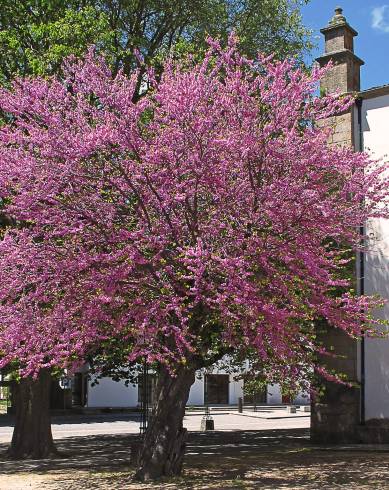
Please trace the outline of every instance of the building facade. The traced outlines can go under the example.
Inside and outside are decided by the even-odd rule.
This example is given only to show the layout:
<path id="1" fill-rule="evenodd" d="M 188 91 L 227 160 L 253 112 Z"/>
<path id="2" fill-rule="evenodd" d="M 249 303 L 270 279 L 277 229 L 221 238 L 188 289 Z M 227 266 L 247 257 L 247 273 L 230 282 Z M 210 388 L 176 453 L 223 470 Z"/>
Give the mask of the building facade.
<path id="1" fill-rule="evenodd" d="M 389 421 L 389 338 L 366 338 L 361 341 L 352 340 L 341 332 L 329 328 L 321 333 L 324 343 L 338 354 L 338 358 L 327 361 L 328 366 L 346 374 L 355 385 L 354 389 L 325 382 L 325 395 L 314 402 L 312 408 L 312 439 L 322 442 L 389 442 L 389 432 L 385 427 Z M 341 9 L 337 8 L 334 16 L 326 27 L 321 30 L 325 40 L 324 54 L 316 60 L 322 66 L 332 63 L 321 84 L 321 92 L 328 93 L 338 91 L 342 93 L 352 93 L 356 96 L 354 105 L 347 113 L 341 114 L 324 123 L 333 128 L 329 144 L 344 145 L 352 147 L 356 151 L 368 151 L 374 159 L 382 159 L 388 161 L 389 147 L 388 127 L 389 123 L 389 85 L 365 90 L 360 89 L 360 71 L 364 63 L 354 52 L 354 39 L 357 33 L 348 23 Z M 359 294 L 378 295 L 389 301 L 389 219 L 375 219 L 365 224 L 364 234 L 368 237 L 368 252 L 361 254 L 357 257 L 356 277 Z M 384 308 L 373 313 L 383 319 L 389 319 L 389 303 Z"/>
<path id="2" fill-rule="evenodd" d="M 269 385 L 262 391 L 250 396 L 244 394 L 244 380 L 236 379 L 236 375 L 229 374 L 224 370 L 216 367 L 210 372 L 198 372 L 194 383 L 191 388 L 187 406 L 201 406 L 206 404 L 211 406 L 224 405 L 237 405 L 239 398 L 243 399 L 245 404 L 251 405 L 256 404 L 267 404 L 271 405 L 292 404 L 305 405 L 309 403 L 309 396 L 301 392 L 293 399 L 283 396 L 278 385 Z M 142 401 L 143 386 L 130 384 L 126 386 L 124 381 L 115 381 L 106 377 L 99 380 L 98 384 L 94 385 L 92 380 L 86 380 L 86 386 L 81 405 L 90 408 L 132 408 L 139 407 Z M 155 384 L 155 378 L 151 373 L 148 377 L 149 382 L 148 391 L 152 395 Z"/>

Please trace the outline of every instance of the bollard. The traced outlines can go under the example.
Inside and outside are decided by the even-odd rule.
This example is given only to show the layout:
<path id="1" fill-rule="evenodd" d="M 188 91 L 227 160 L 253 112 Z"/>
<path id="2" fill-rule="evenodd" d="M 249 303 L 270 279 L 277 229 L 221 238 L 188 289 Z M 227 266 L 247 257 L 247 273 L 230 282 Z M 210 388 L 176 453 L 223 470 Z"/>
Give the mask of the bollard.
<path id="1" fill-rule="evenodd" d="M 201 425 L 200 429 L 201 431 L 214 430 L 214 421 L 212 417 L 210 416 L 208 416 L 204 415 L 201 421 Z"/>
<path id="2" fill-rule="evenodd" d="M 238 399 L 238 412 L 241 413 L 243 412 L 243 399 L 244 398 L 240 397 Z"/>

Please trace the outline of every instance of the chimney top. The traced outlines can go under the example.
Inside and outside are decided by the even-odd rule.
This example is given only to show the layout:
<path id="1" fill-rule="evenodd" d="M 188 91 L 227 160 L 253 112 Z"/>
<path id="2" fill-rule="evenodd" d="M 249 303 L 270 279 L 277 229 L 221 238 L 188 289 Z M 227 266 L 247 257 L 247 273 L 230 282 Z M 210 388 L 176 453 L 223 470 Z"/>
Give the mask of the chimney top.
<path id="1" fill-rule="evenodd" d="M 327 93 L 330 93 L 339 90 L 344 93 L 356 91 L 360 91 L 360 67 L 365 63 L 354 54 L 354 43 L 353 38 L 358 34 L 348 23 L 343 13 L 342 8 L 338 7 L 335 10 L 335 14 L 325 27 L 319 31 L 325 36 L 325 53 L 317 59 L 321 67 L 325 66 L 329 61 L 333 61 L 333 66 L 327 73 L 323 79 L 321 84 Z"/>
<path id="2" fill-rule="evenodd" d="M 352 35 L 355 36 L 358 34 L 348 23 L 345 16 L 343 14 L 343 10 L 340 6 L 335 8 L 335 13 L 332 18 L 328 23 L 327 26 L 320 30 L 323 34 L 338 28 L 343 27 L 348 30 L 349 30 Z"/>
<path id="3" fill-rule="evenodd" d="M 342 23 L 347 23 L 345 16 L 343 14 L 343 9 L 340 7 L 336 7 L 335 10 L 335 14 L 331 20 L 329 21 L 329 25 L 336 25 Z"/>

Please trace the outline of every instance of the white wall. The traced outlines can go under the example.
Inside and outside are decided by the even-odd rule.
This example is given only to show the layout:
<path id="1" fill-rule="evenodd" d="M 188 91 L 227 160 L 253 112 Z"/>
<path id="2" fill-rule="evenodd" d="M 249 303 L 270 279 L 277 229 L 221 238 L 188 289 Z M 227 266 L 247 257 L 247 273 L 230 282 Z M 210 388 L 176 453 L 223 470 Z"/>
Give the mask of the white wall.
<path id="1" fill-rule="evenodd" d="M 282 396 L 280 387 L 277 383 L 273 385 L 268 385 L 267 390 L 267 403 L 270 405 L 278 405 L 282 404 Z M 292 401 L 293 404 L 301 405 L 305 405 L 310 403 L 310 398 L 308 394 L 301 392 L 300 391 Z"/>
<path id="2" fill-rule="evenodd" d="M 271 405 L 277 405 L 282 403 L 282 397 L 280 387 L 277 383 L 276 385 L 268 385 L 267 392 L 267 403 Z"/>
<path id="3" fill-rule="evenodd" d="M 296 396 L 295 400 L 294 398 L 294 403 L 298 405 L 305 405 L 310 403 L 310 398 L 309 394 L 301 392 Z"/>
<path id="4" fill-rule="evenodd" d="M 238 399 L 243 396 L 243 380 L 234 380 L 232 375 L 230 375 L 229 392 L 229 404 L 237 405 L 238 403 Z"/>
<path id="5" fill-rule="evenodd" d="M 91 408 L 113 408 L 138 407 L 138 387 L 133 385 L 125 386 L 124 382 L 118 382 L 114 381 L 110 378 L 101 378 L 98 385 L 91 387 L 91 380 L 88 383 L 87 406 Z M 190 390 L 188 401 L 187 405 L 193 405 L 198 406 L 204 404 L 204 372 L 198 372 L 195 381 Z M 243 396 L 243 380 L 238 380 L 234 379 L 234 375 L 229 374 L 229 405 L 238 405 L 238 399 Z M 282 403 L 282 398 L 279 385 L 269 385 L 267 389 L 267 403 L 273 405 L 278 405 Z M 307 398 L 300 392 L 294 401 L 298 404 L 304 404 L 309 403 L 309 398 Z M 225 370 L 216 365 L 209 371 L 215 374 L 228 374 Z"/>
<path id="6" fill-rule="evenodd" d="M 130 384 L 127 388 L 123 381 L 118 382 L 114 381 L 110 378 L 101 378 L 98 385 L 92 387 L 90 380 L 88 383 L 87 407 L 106 408 L 108 407 L 115 408 L 134 407 L 138 405 L 138 388 Z"/>
<path id="7" fill-rule="evenodd" d="M 365 340 L 365 387 L 366 419 L 389 417 L 389 339 L 372 339 Z M 373 238 L 369 241 L 370 252 L 365 254 L 365 294 L 378 294 L 384 298 L 389 299 L 389 219 L 377 219 L 367 225 L 366 233 Z M 363 100 L 362 124 L 364 147 L 376 158 L 384 157 L 389 154 L 389 95 Z M 374 313 L 379 317 L 389 319 L 389 303 L 381 310 Z"/>
<path id="8" fill-rule="evenodd" d="M 138 407 L 138 388 L 131 385 L 127 388 L 123 382 L 116 382 L 109 378 L 102 378 L 96 386 L 92 387 L 89 381 L 88 388 L 87 407 L 92 408 L 115 408 Z M 195 381 L 191 388 L 187 405 L 193 405 L 198 406 L 204 404 L 204 374 L 200 377 L 197 376 Z M 243 380 L 234 380 L 233 375 L 230 375 L 229 392 L 229 404 L 237 406 L 239 397 L 243 397 Z M 271 405 L 279 405 L 283 402 L 279 385 L 269 385 L 267 389 L 267 403 Z M 300 392 L 294 401 L 297 404 L 305 404 L 309 403 L 309 397 Z M 220 370 L 213 373 L 223 374 L 225 371 Z"/>
<path id="9" fill-rule="evenodd" d="M 188 400 L 187 405 L 203 405 L 204 403 L 204 377 L 203 375 L 200 379 L 197 375 L 195 381 L 190 390 L 189 396 Z"/>

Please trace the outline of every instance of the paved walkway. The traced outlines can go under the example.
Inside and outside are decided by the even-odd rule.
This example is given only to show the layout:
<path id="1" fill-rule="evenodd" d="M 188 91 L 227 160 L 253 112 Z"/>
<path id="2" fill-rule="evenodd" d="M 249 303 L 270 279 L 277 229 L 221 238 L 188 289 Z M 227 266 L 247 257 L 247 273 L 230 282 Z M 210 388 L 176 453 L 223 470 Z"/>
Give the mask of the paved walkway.
<path id="1" fill-rule="evenodd" d="M 99 414 L 97 415 L 82 415 L 53 417 L 52 424 L 53 438 L 58 439 L 81 436 L 127 434 L 139 434 L 139 414 Z M 216 430 L 221 431 L 264 430 L 299 428 L 308 428 L 310 423 L 309 414 L 302 415 L 289 414 L 285 411 L 276 410 L 278 417 L 273 419 L 268 417 L 269 413 L 253 412 L 246 412 L 242 415 L 235 412 L 212 412 Z M 202 418 L 202 414 L 188 412 L 184 420 L 185 427 L 190 431 L 199 431 Z M 13 428 L 11 419 L 7 418 L 2 423 L 0 417 L 0 443 L 10 442 L 12 435 Z"/>
<path id="2" fill-rule="evenodd" d="M 268 410 L 248 411 L 244 410 L 240 415 L 258 418 L 271 420 L 280 419 L 288 419 L 305 418 L 310 419 L 310 412 L 305 412 L 298 410 L 294 413 L 289 413 L 284 410 Z"/>

